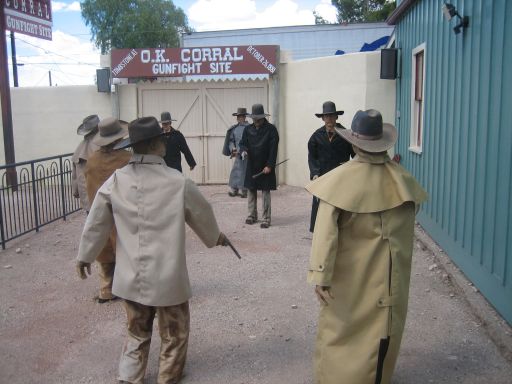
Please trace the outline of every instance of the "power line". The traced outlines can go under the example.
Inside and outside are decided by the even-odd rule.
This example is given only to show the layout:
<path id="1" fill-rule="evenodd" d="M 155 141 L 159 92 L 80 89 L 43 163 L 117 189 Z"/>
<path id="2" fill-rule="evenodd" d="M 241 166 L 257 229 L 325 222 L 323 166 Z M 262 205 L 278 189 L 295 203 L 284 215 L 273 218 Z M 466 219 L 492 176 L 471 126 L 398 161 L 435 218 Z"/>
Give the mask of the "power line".
<path id="1" fill-rule="evenodd" d="M 74 63 L 54 62 L 28 62 L 22 63 L 18 62 L 17 64 L 21 66 L 30 65 L 82 65 L 80 64 Z M 95 66 L 98 64 L 94 63 L 83 63 L 85 64 L 93 66 Z"/>
<path id="2" fill-rule="evenodd" d="M 28 42 L 22 39 L 18 38 L 17 39 L 17 40 L 25 43 L 36 48 L 40 49 L 46 53 L 48 54 L 52 54 L 58 56 L 71 60 L 75 61 L 79 64 L 84 65 L 96 65 L 82 62 L 70 57 L 66 56 L 47 50 L 46 49 L 36 45 Z"/>

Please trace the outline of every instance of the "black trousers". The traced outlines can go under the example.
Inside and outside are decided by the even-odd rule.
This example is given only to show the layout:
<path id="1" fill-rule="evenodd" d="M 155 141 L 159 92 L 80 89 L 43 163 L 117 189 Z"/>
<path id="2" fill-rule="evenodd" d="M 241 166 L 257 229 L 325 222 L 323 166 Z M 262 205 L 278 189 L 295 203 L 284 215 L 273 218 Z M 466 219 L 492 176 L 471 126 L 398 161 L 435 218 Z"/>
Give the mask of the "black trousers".
<path id="1" fill-rule="evenodd" d="M 310 223 L 310 227 L 309 231 L 313 234 L 314 230 L 316 219 L 318 209 L 319 205 L 319 200 L 317 197 L 313 197 L 312 203 L 311 214 Z"/>

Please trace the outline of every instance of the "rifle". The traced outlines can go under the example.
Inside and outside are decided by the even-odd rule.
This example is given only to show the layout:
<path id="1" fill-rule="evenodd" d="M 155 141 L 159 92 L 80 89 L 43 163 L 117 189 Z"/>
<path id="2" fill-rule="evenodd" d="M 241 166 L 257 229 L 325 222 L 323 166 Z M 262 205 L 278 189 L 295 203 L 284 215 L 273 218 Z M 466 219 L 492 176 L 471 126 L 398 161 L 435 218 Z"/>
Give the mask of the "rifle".
<path id="1" fill-rule="evenodd" d="M 254 179 L 264 174 L 264 172 L 262 171 L 252 176 L 253 180 Z M 274 167 L 275 168 L 281 164 L 289 160 L 290 159 L 286 159 L 276 164 Z"/>
<path id="2" fill-rule="evenodd" d="M 232 250 L 239 259 L 241 259 L 241 257 L 239 253 L 229 240 L 229 239 L 226 238 L 227 242 L 227 244 Z"/>

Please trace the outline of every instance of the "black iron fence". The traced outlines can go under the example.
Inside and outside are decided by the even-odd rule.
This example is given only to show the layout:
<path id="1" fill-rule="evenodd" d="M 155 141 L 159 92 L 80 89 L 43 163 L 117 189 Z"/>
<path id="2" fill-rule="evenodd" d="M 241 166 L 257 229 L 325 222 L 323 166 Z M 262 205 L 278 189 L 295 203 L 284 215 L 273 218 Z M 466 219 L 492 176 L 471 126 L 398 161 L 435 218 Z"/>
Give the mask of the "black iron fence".
<path id="1" fill-rule="evenodd" d="M 81 209 L 79 200 L 74 198 L 72 194 L 71 176 L 72 170 L 71 154 L 64 154 L 35 160 L 0 166 L 1 179 L 0 192 L 0 228 L 2 249 L 4 249 L 7 242 L 32 231 L 39 231 L 40 227 L 60 219 L 66 220 L 66 216 Z"/>

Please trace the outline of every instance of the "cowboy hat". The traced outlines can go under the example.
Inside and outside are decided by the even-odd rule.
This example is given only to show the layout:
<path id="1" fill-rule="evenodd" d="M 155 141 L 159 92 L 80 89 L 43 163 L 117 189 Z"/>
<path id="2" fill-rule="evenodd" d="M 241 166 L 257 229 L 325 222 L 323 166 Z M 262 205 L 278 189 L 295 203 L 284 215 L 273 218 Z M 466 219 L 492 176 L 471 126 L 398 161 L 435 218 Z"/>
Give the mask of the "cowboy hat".
<path id="1" fill-rule="evenodd" d="M 178 120 L 172 119 L 170 112 L 162 112 L 161 114 L 161 118 L 160 123 L 169 123 L 173 121 L 177 121 Z"/>
<path id="2" fill-rule="evenodd" d="M 323 103 L 323 112 L 321 113 L 315 113 L 316 116 L 320 118 L 327 114 L 331 114 L 342 115 L 344 114 L 344 111 L 336 111 L 336 107 L 334 102 L 331 101 L 327 101 Z"/>
<path id="3" fill-rule="evenodd" d="M 103 119 L 98 123 L 98 134 L 92 139 L 92 143 L 98 146 L 106 146 L 124 137 L 129 133 L 127 129 L 128 123 L 124 121 L 116 119 L 112 117 L 107 118 Z"/>
<path id="4" fill-rule="evenodd" d="M 255 119 L 259 119 L 264 118 L 271 115 L 264 113 L 264 108 L 262 104 L 254 104 L 252 107 L 252 113 L 248 115 L 250 118 Z"/>
<path id="5" fill-rule="evenodd" d="M 364 151 L 373 153 L 378 152 L 384 152 L 393 146 L 397 139 L 397 130 L 392 124 L 383 123 L 381 113 L 373 108 L 365 111 L 358 110 L 353 119 L 350 130 L 336 128 L 336 131 L 347 141 Z"/>
<path id="6" fill-rule="evenodd" d="M 100 120 L 98 116 L 99 115 L 91 115 L 84 118 L 82 123 L 77 129 L 77 134 L 80 135 L 86 135 L 96 130 L 97 130 L 97 126 Z"/>
<path id="7" fill-rule="evenodd" d="M 232 116 L 246 116 L 248 115 L 247 110 L 246 108 L 240 107 L 238 109 L 237 107 L 237 112 L 233 113 Z"/>
<path id="8" fill-rule="evenodd" d="M 132 146 L 137 143 L 145 141 L 165 134 L 165 133 L 160 126 L 157 119 L 152 116 L 148 117 L 144 117 L 134 120 L 128 124 L 128 129 L 129 137 L 116 144 L 113 149 L 121 149 L 126 148 Z"/>

